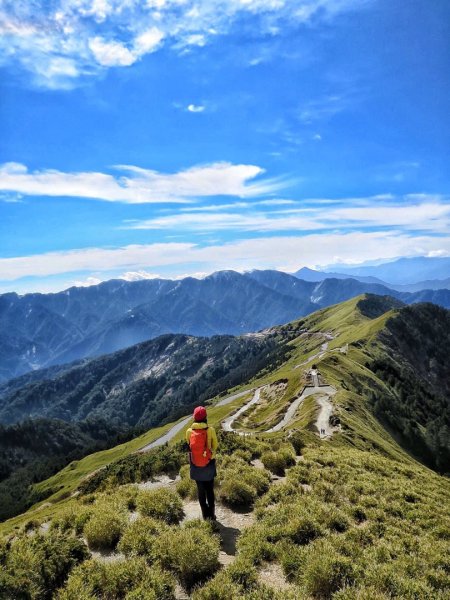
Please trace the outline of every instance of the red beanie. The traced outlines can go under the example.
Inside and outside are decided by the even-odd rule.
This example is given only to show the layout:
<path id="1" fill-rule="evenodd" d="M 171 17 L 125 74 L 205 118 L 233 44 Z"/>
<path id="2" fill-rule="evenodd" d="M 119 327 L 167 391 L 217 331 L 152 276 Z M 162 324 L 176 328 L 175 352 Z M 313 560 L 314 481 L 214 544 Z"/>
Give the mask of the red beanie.
<path id="1" fill-rule="evenodd" d="M 193 413 L 193 416 L 194 420 L 198 422 L 206 419 L 207 415 L 206 409 L 202 406 L 198 406 L 200 407 L 196 407 Z"/>

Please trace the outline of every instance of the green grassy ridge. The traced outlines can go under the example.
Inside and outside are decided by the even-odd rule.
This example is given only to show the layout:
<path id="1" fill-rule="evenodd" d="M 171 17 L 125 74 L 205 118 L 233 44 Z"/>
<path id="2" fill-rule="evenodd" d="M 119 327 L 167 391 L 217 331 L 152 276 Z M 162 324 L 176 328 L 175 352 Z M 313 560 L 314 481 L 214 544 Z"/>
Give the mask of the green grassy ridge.
<path id="1" fill-rule="evenodd" d="M 262 447 L 267 440 L 275 450 L 289 446 L 285 439 L 289 430 L 301 429 L 304 443 L 303 456 L 297 465 L 287 470 L 287 482 L 274 485 L 256 502 L 256 523 L 244 532 L 238 540 L 238 554 L 235 564 L 217 572 L 209 582 L 202 583 L 193 594 L 193 600 L 217 600 L 266 598 L 272 600 L 306 600 L 311 598 L 341 600 L 387 600 L 398 597 L 414 600 L 445 600 L 450 593 L 450 521 L 447 508 L 450 502 L 450 481 L 416 462 L 400 447 L 369 410 L 363 394 L 369 389 L 380 389 L 390 393 L 384 382 L 365 366 L 367 359 L 385 350 L 376 337 L 389 317 L 385 315 L 369 320 L 359 313 L 356 302 L 348 301 L 353 307 L 339 305 L 336 309 L 342 319 L 334 344 L 336 349 L 348 342 L 348 354 L 330 351 L 316 363 L 323 377 L 338 390 L 332 401 L 343 430 L 324 442 L 308 430 L 319 410 L 313 396 L 305 400 L 287 431 L 275 434 L 246 437 L 233 436 L 237 445 L 222 448 L 229 456 L 219 460 L 219 469 L 228 469 L 235 477 L 240 468 L 243 479 L 236 489 L 227 488 L 227 494 L 239 492 L 251 473 L 242 461 L 250 458 L 257 445 Z M 302 368 L 294 369 L 297 364 L 319 350 L 323 339 L 299 337 L 291 342 L 292 352 L 288 360 L 272 372 L 260 375 L 247 384 L 253 388 L 287 377 L 291 386 L 299 382 Z M 258 581 L 258 572 L 265 561 L 278 563 L 294 592 L 271 592 Z M 71 507 L 78 511 L 83 497 L 61 500 L 51 507 L 22 515 L 21 525 L 33 517 L 44 520 L 61 515 Z M 189 545 L 190 533 L 174 528 L 165 550 L 163 569 L 173 569 L 181 559 L 178 539 Z M 209 422 L 217 427 L 222 419 L 250 399 L 250 389 L 248 394 L 227 406 L 209 408 Z M 325 321 L 328 329 L 335 320 L 332 311 L 325 309 Z M 77 570 L 71 585 L 74 590 L 81 577 Z M 136 562 L 134 558 L 121 566 L 122 572 Z M 312 321 L 318 333 L 321 329 L 319 319 Z M 105 578 L 113 583 L 115 575 L 112 571 Z M 174 443 L 185 437 L 182 430 L 175 438 Z M 118 450 L 120 457 L 128 452 L 129 448 Z M 69 484 L 76 484 L 77 474 Z M 198 534 L 194 526 L 192 536 Z"/>
<path id="2" fill-rule="evenodd" d="M 364 344 L 372 344 L 377 334 L 392 315 L 392 311 L 374 319 L 369 319 L 360 313 L 357 306 L 363 296 L 320 311 L 287 327 L 298 328 L 300 324 L 315 332 L 333 331 L 337 336 L 330 344 L 330 350 L 320 362 L 319 368 L 329 383 L 335 386 L 338 392 L 335 398 L 336 411 L 343 426 L 343 432 L 334 436 L 331 444 L 356 446 L 366 450 L 376 448 L 385 454 L 406 461 L 412 460 L 380 425 L 368 410 L 363 399 L 355 391 L 355 383 L 360 390 L 369 383 L 376 390 L 384 385 L 362 364 L 367 358 L 367 351 L 351 345 L 363 340 Z M 91 455 L 37 485 L 38 491 L 57 490 L 45 501 L 31 508 L 28 512 L 0 525 L 0 531 L 7 531 L 14 527 L 18 527 L 38 511 L 42 517 L 55 514 L 58 501 L 68 502 L 67 496 L 74 492 L 83 478 L 113 461 L 123 458 L 167 431 L 174 424 L 168 424 L 161 428 L 153 429 L 142 436 L 118 447 Z M 288 379 L 288 394 L 298 392 L 302 382 L 302 367 L 295 369 L 297 365 L 307 359 L 310 353 L 317 353 L 323 341 L 320 337 L 306 337 L 302 334 L 289 342 L 291 353 L 287 361 L 273 371 L 256 377 L 249 383 L 252 388 L 272 383 L 283 378 Z M 302 405 L 291 427 L 308 427 L 317 415 L 317 407 L 312 397 Z M 210 423 L 217 427 L 222 419 L 248 401 L 250 394 L 225 407 L 210 407 L 209 412 Z M 347 355 L 332 351 L 333 347 L 337 348 L 349 343 L 349 351 Z M 173 443 L 185 439 L 182 431 L 174 438 Z M 271 434 L 270 438 L 279 436 Z"/>
<path id="3" fill-rule="evenodd" d="M 44 493 L 55 490 L 47 499 L 30 508 L 26 513 L 0 524 L 0 532 L 9 530 L 13 527 L 18 527 L 27 519 L 34 515 L 36 510 L 41 511 L 40 516 L 53 515 L 55 511 L 55 503 L 62 501 L 67 504 L 67 496 L 73 493 L 86 476 L 112 462 L 125 457 L 166 432 L 174 423 L 153 429 L 132 441 L 108 450 L 89 455 L 75 464 L 71 464 L 55 475 L 35 486 L 37 491 Z M 279 331 L 297 329 L 302 325 L 314 332 L 332 329 L 338 323 L 349 331 L 356 319 L 360 325 L 358 332 L 354 333 L 352 339 L 357 339 L 360 334 L 366 335 L 367 329 L 374 331 L 384 323 L 382 318 L 378 319 L 376 325 L 359 313 L 357 305 L 362 296 L 320 311 L 307 318 L 279 328 Z M 288 387 L 284 396 L 291 397 L 298 393 L 303 385 L 303 368 L 294 368 L 300 363 L 307 360 L 309 352 L 317 352 L 323 342 L 320 338 L 300 335 L 289 342 L 291 354 L 287 361 L 273 371 L 254 378 L 250 383 L 254 387 L 270 384 L 280 379 L 288 379 Z M 219 426 L 221 420 L 231 412 L 246 403 L 249 398 L 244 397 L 225 407 L 210 407 L 209 412 L 210 423 L 214 426 Z M 183 440 L 185 434 L 181 431 L 173 438 L 173 443 Z M 334 340 L 337 347 L 342 345 L 340 332 L 339 339 Z M 308 425 L 308 420 L 299 416 L 299 421 Z M 315 411 L 310 409 L 309 414 L 313 418 Z M 242 390 L 239 387 L 231 391 L 234 393 Z M 348 343 L 349 336 L 347 335 L 344 343 Z M 277 413 L 272 409 L 272 418 Z M 271 417 L 269 409 L 266 416 Z M 324 326 L 319 327 L 323 320 Z"/>

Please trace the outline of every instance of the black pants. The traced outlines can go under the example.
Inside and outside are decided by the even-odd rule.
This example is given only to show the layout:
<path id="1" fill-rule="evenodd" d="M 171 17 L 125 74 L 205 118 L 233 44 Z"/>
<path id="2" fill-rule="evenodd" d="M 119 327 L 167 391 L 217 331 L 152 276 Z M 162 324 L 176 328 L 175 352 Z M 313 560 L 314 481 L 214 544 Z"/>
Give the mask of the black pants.
<path id="1" fill-rule="evenodd" d="M 198 496 L 201 509 L 202 513 L 204 519 L 209 518 L 215 518 L 215 508 L 214 485 L 214 480 L 207 481 L 196 481 L 198 492 Z"/>

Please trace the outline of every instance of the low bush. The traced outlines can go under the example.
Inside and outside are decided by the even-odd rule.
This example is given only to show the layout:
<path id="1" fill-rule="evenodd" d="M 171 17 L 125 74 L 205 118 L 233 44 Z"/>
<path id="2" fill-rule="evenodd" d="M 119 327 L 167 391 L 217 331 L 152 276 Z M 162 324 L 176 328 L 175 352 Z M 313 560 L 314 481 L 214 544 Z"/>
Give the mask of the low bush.
<path id="1" fill-rule="evenodd" d="M 0 598 L 11 599 L 27 599 L 46 600 L 52 598 L 55 590 L 63 584 L 72 568 L 89 557 L 89 553 L 83 542 L 73 537 L 67 537 L 53 531 L 45 535 L 35 534 L 31 538 L 27 536 L 21 537 L 12 542 L 0 570 Z"/>
<path id="2" fill-rule="evenodd" d="M 82 533 L 85 525 L 92 515 L 92 509 L 75 504 L 67 507 L 58 513 L 52 520 L 50 525 L 50 529 L 56 529 L 62 532 L 73 531 L 78 535 Z"/>
<path id="3" fill-rule="evenodd" d="M 75 569 L 70 576 L 64 589 L 60 590 L 57 596 L 57 600 L 92 600 L 96 598 L 120 600 L 130 600 L 130 598 L 137 600 L 174 600 L 174 580 L 169 574 L 154 566 L 149 567 L 143 558 L 135 558 L 131 560 L 125 560 L 108 563 L 101 563 L 93 560 L 87 561 Z"/>
<path id="4" fill-rule="evenodd" d="M 306 559 L 303 573 L 301 575 L 302 582 L 306 589 L 312 596 L 325 599 L 329 598 L 342 587 L 351 585 L 355 582 L 357 575 L 353 561 L 349 558 L 339 554 L 329 542 L 326 541 L 320 542 L 320 540 L 310 552 Z"/>
<path id="5" fill-rule="evenodd" d="M 345 531 L 350 527 L 350 522 L 344 512 L 332 506 L 326 508 L 323 514 L 323 521 L 326 527 L 333 531 L 340 532 L 340 533 Z"/>
<path id="6" fill-rule="evenodd" d="M 239 449 L 235 451 L 233 455 L 235 458 L 239 458 L 243 460 L 247 463 L 249 464 L 251 462 L 252 458 L 252 453 L 248 450 L 243 449 Z"/>
<path id="7" fill-rule="evenodd" d="M 136 502 L 138 510 L 142 515 L 162 520 L 169 524 L 174 524 L 179 523 L 184 515 L 182 501 L 177 493 L 169 489 L 164 488 L 160 488 L 155 490 L 143 490 L 138 493 Z"/>
<path id="8" fill-rule="evenodd" d="M 163 445 L 144 453 L 138 453 L 132 454 L 118 461 L 111 463 L 82 482 L 79 487 L 82 494 L 89 494 L 98 490 L 104 490 L 111 486 L 121 485 L 143 481 L 150 479 L 156 475 L 163 473 L 173 473 L 177 472 L 182 464 L 186 462 L 186 453 L 183 451 L 182 444 L 176 444 L 172 446 Z"/>
<path id="9" fill-rule="evenodd" d="M 219 471 L 220 479 L 220 487 L 219 494 L 222 500 L 226 503 L 233 506 L 251 506 L 257 497 L 261 495 L 269 489 L 270 481 L 270 475 L 266 470 L 259 469 L 247 464 L 242 458 L 226 457 L 221 463 L 221 467 Z"/>
<path id="10" fill-rule="evenodd" d="M 220 544 L 217 536 L 213 534 L 209 524 L 199 521 L 191 521 L 181 528 L 172 528 L 162 533 L 158 537 L 155 544 L 155 552 L 163 568 L 170 570 L 176 575 L 181 583 L 189 590 L 196 584 L 204 581 L 215 573 L 219 567 L 218 557 Z"/>
<path id="11" fill-rule="evenodd" d="M 299 431 L 294 431 L 289 437 L 289 441 L 292 445 L 296 453 L 296 455 L 300 456 L 302 450 L 306 445 L 305 435 L 303 434 Z"/>
<path id="12" fill-rule="evenodd" d="M 154 548 L 156 537 L 169 528 L 165 523 L 150 517 L 140 517 L 127 526 L 118 545 L 118 550 L 127 556 L 133 555 L 146 557 L 148 562 L 154 562 Z"/>
<path id="13" fill-rule="evenodd" d="M 198 492 L 197 487 L 195 481 L 188 479 L 180 479 L 176 484 L 175 488 L 180 497 L 184 499 L 196 500 L 198 497 Z"/>
<path id="14" fill-rule="evenodd" d="M 295 456 L 292 450 L 288 448 L 281 448 L 277 451 L 272 451 L 264 452 L 261 456 L 261 460 L 266 468 L 270 470 L 273 473 L 280 476 L 284 475 L 286 468 L 295 464 Z"/>
<path id="15" fill-rule="evenodd" d="M 184 499 L 188 498 L 195 501 L 198 497 L 197 487 L 195 481 L 190 479 L 190 465 L 183 465 L 180 470 L 180 475 L 181 479 L 177 482 L 176 486 L 176 490 L 180 497 Z"/>
<path id="16" fill-rule="evenodd" d="M 121 535 L 125 528 L 127 523 L 127 519 L 126 514 L 113 507 L 104 504 L 100 504 L 94 508 L 91 518 L 87 522 L 84 527 L 83 532 L 89 547 L 93 549 L 113 549 L 117 544 Z"/>
<path id="17" fill-rule="evenodd" d="M 238 539 L 237 545 L 239 553 L 253 564 L 257 565 L 266 560 L 269 561 L 274 560 L 276 556 L 275 546 L 267 540 L 267 534 L 265 526 L 259 523 L 251 527 L 242 531 L 242 532 Z"/>

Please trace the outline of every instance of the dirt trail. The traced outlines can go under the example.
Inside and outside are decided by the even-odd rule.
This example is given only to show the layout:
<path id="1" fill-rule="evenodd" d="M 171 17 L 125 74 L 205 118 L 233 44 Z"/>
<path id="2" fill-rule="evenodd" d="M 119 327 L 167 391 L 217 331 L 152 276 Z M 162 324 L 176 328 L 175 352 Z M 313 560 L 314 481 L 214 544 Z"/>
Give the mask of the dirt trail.
<path id="1" fill-rule="evenodd" d="M 331 437 L 335 429 L 330 424 L 330 417 L 333 412 L 333 407 L 330 401 L 328 396 L 325 395 L 317 399 L 317 401 L 321 408 L 316 422 L 316 426 L 319 432 L 321 438 Z"/>
<path id="2" fill-rule="evenodd" d="M 251 525 L 255 522 L 254 512 L 251 510 L 232 510 L 220 503 L 216 503 L 216 513 L 218 530 L 217 532 L 221 539 L 221 549 L 219 555 L 219 562 L 224 566 L 231 564 L 235 560 L 237 538 L 243 530 Z M 198 501 L 189 501 L 184 503 L 183 508 L 185 512 L 184 522 L 195 519 L 202 519 L 201 510 Z"/>

